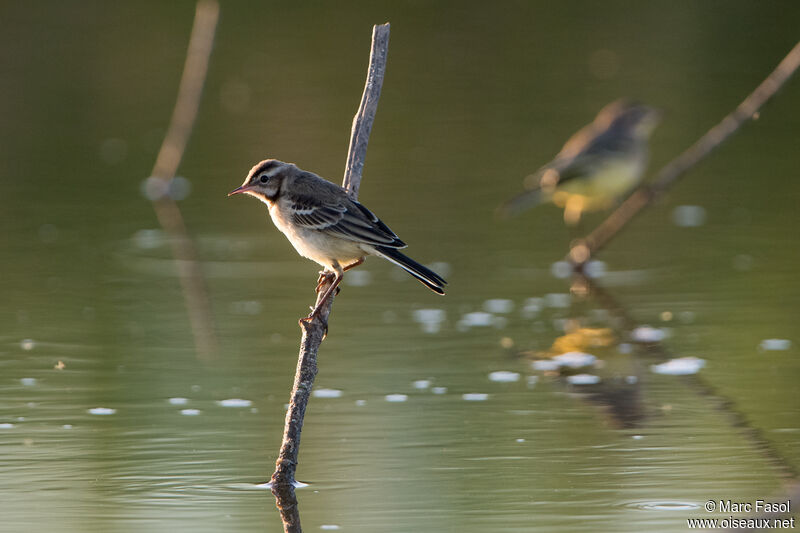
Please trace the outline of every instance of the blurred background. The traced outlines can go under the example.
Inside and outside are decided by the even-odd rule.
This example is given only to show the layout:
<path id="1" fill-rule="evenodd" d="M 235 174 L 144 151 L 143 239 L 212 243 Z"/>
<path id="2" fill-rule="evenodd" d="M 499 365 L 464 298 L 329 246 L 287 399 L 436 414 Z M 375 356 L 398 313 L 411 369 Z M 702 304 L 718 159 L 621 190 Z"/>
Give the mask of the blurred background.
<path id="1" fill-rule="evenodd" d="M 169 245 L 142 190 L 172 113 L 194 13 L 192 1 L 167 2 L 5 2 L 0 8 L 0 490 L 3 531 L 282 531 L 271 493 L 255 485 L 269 479 L 278 449 L 299 343 L 297 320 L 313 302 L 318 266 L 299 257 L 267 218 L 266 207 L 250 199 L 224 197 L 261 158 L 276 157 L 340 183 L 353 115 L 363 90 L 372 24 L 392 23 L 386 79 L 369 147 L 360 198 L 409 244 L 408 254 L 442 273 L 450 283 L 447 297 L 439 298 L 384 261 L 373 259 L 347 275 L 320 354 L 316 391 L 306 418 L 297 478 L 311 485 L 298 491 L 302 521 L 307 531 L 685 531 L 687 517 L 725 517 L 702 510 L 706 500 L 753 501 L 783 494 L 800 466 L 797 324 L 800 79 L 793 79 L 759 115 L 614 240 L 591 267 L 596 291 L 573 295 L 561 261 L 571 238 L 599 224 L 604 213 L 587 214 L 577 231 L 565 228 L 560 210 L 548 204 L 510 220 L 497 220 L 493 211 L 607 103 L 625 95 L 664 109 L 664 120 L 651 138 L 651 172 L 672 159 L 730 111 L 774 68 L 799 38 L 800 6 L 795 2 L 366 2 L 293 4 L 224 2 L 198 121 L 179 171 L 181 207 L 207 279 L 221 349 L 213 361 L 198 360 Z"/>

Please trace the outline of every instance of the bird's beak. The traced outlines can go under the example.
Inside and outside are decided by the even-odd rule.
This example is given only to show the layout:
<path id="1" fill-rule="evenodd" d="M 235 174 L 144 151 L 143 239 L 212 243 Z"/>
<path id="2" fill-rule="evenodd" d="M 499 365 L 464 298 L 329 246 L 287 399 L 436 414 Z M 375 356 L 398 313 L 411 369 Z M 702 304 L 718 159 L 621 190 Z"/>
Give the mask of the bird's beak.
<path id="1" fill-rule="evenodd" d="M 250 187 L 246 185 L 243 185 L 239 187 L 228 193 L 227 197 L 238 194 L 245 193 Z"/>

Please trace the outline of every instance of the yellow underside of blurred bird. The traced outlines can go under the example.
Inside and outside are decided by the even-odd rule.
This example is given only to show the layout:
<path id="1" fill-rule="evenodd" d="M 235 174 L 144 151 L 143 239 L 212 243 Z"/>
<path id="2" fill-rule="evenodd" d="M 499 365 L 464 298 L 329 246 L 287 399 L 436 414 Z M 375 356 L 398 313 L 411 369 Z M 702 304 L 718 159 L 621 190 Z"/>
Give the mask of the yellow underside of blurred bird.
<path id="1" fill-rule="evenodd" d="M 660 120 L 661 113 L 654 108 L 620 99 L 603 108 L 593 122 L 581 129 L 568 140 L 553 160 L 525 179 L 524 184 L 526 191 L 516 196 L 501 206 L 501 212 L 506 215 L 515 214 L 545 202 L 551 201 L 564 209 L 565 221 L 569 224 L 577 224 L 583 212 L 610 208 L 640 183 L 647 165 L 649 137 Z"/>

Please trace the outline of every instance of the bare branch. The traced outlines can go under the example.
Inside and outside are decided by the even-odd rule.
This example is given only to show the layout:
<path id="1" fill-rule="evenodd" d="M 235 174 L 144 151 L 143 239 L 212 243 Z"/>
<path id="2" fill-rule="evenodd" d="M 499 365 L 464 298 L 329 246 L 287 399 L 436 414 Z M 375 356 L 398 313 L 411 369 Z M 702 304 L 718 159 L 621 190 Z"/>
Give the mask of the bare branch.
<path id="1" fill-rule="evenodd" d="M 319 316 L 310 321 L 301 321 L 302 337 L 296 374 L 289 407 L 286 415 L 284 435 L 275 470 L 271 480 L 273 487 L 294 485 L 300 440 L 305 412 L 317 371 L 317 354 L 327 329 L 327 323 L 333 300 L 333 294 L 320 311 Z M 389 32 L 389 23 L 373 27 L 370 63 L 361 104 L 354 119 L 343 185 L 348 191 L 353 199 L 357 198 L 369 136 L 376 112 L 386 66 Z M 317 303 L 328 287 L 327 282 L 318 290 Z M 274 494 L 279 498 L 279 492 L 273 489 Z"/>
<path id="2" fill-rule="evenodd" d="M 621 231 L 634 216 L 660 196 L 688 171 L 706 157 L 732 135 L 746 122 L 753 119 L 761 107 L 771 99 L 800 66 L 800 42 L 794 47 L 775 69 L 740 105 L 689 148 L 661 169 L 652 182 L 639 188 L 587 237 L 570 250 L 569 258 L 576 266 L 580 266 L 607 244 L 615 235 Z"/>
<path id="3" fill-rule="evenodd" d="M 177 99 L 168 130 L 161 147 L 150 179 L 158 180 L 161 184 L 158 189 L 160 194 L 151 200 L 159 222 L 169 237 L 172 252 L 177 268 L 198 356 L 202 359 L 210 359 L 216 354 L 217 343 L 208 294 L 193 242 L 189 236 L 181 213 L 175 201 L 168 193 L 168 184 L 174 177 L 183 155 L 195 121 L 206 76 L 219 13 L 219 6 L 215 0 L 202 0 L 197 4 L 194 23 Z"/>

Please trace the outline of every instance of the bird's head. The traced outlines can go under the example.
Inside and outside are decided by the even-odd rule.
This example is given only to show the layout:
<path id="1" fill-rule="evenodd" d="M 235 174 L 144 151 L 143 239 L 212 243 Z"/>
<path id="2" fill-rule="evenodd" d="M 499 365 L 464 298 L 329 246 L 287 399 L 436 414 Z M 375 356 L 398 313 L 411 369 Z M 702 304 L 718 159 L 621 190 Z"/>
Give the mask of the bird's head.
<path id="1" fill-rule="evenodd" d="M 662 119 L 662 110 L 642 104 L 625 100 L 618 100 L 608 105 L 600 112 L 595 120 L 596 123 L 601 123 L 610 129 L 629 134 L 642 139 L 647 139 Z"/>
<path id="2" fill-rule="evenodd" d="M 267 159 L 255 165 L 249 172 L 242 185 L 228 194 L 230 196 L 243 193 L 250 195 L 268 203 L 277 199 L 284 179 L 298 169 L 295 165 L 272 159 Z"/>

